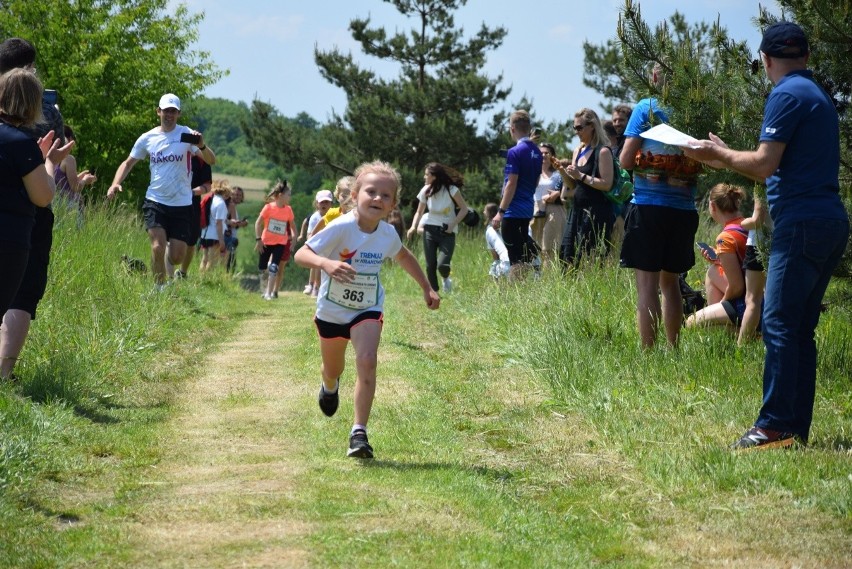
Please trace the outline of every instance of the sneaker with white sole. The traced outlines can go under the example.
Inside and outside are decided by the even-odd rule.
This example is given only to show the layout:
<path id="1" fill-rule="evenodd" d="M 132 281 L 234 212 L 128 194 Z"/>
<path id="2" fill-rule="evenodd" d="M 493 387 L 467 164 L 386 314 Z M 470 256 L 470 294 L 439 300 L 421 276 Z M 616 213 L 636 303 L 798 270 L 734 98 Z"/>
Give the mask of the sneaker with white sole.
<path id="1" fill-rule="evenodd" d="M 754 426 L 745 433 L 732 445 L 732 449 L 740 451 L 753 450 L 759 450 L 775 448 L 786 448 L 795 444 L 797 440 L 793 433 L 777 431 L 761 428 Z"/>
<path id="2" fill-rule="evenodd" d="M 447 277 L 443 279 L 443 288 L 444 292 L 448 294 L 452 292 L 453 284 L 451 278 Z"/>
<path id="3" fill-rule="evenodd" d="M 374 458 L 373 449 L 369 443 L 366 432 L 361 429 L 357 429 L 350 434 L 349 447 L 347 454 L 348 457 L 367 459 Z"/>
<path id="4" fill-rule="evenodd" d="M 313 286 L 311 284 L 307 284 L 309 285 L 306 285 L 303 291 L 303 294 L 308 295 L 310 295 L 311 294 L 313 290 Z"/>

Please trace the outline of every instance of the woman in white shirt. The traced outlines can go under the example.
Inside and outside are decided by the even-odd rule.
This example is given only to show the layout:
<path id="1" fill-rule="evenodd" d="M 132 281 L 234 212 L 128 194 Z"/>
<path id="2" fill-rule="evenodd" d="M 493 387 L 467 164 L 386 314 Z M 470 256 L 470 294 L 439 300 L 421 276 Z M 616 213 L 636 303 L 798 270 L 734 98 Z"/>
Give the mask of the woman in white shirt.
<path id="1" fill-rule="evenodd" d="M 428 218 L 424 226 L 424 240 L 423 244 L 427 277 L 433 290 L 439 291 L 438 272 L 443 277 L 443 290 L 448 293 L 452 291 L 452 282 L 450 278 L 451 262 L 455 246 L 455 239 L 459 224 L 469 211 L 459 188 L 463 187 L 463 176 L 450 167 L 434 162 L 426 166 L 424 176 L 425 185 L 418 194 L 419 204 L 407 234 L 408 238 L 414 237 L 421 219 L 428 206 Z"/>

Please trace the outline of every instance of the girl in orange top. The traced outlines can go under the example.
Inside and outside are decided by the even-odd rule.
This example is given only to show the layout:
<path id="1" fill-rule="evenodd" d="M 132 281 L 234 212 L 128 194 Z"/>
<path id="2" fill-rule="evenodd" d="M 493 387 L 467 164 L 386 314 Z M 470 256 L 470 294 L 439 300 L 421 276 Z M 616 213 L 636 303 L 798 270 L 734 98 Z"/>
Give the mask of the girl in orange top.
<path id="1" fill-rule="evenodd" d="M 261 284 L 268 269 L 267 285 L 263 291 L 263 299 L 270 300 L 277 297 L 283 275 L 283 268 L 289 260 L 291 255 L 291 245 L 296 236 L 294 214 L 289 204 L 291 196 L 291 190 L 286 182 L 279 181 L 267 197 L 272 200 L 264 206 L 259 215 L 255 224 L 256 242 L 255 248 L 259 255 L 258 269 L 261 273 Z"/>
<path id="2" fill-rule="evenodd" d="M 702 255 L 713 264 L 708 268 L 705 280 L 705 286 L 708 299 L 708 306 L 689 317 L 686 323 L 687 327 L 698 324 L 732 324 L 739 327 L 745 306 L 745 281 L 743 267 L 746 249 L 747 231 L 742 228 L 743 216 L 739 209 L 745 193 L 741 187 L 725 184 L 718 184 L 711 189 L 708 207 L 710 215 L 723 229 L 717 237 L 711 253 L 702 249 Z M 715 251 L 715 258 L 711 255 Z"/>

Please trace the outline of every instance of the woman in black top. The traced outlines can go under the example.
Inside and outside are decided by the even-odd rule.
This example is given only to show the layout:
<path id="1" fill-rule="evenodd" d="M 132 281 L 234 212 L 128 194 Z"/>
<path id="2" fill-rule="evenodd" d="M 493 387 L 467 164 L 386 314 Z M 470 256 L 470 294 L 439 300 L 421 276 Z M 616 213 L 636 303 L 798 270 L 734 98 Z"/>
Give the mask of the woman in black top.
<path id="1" fill-rule="evenodd" d="M 0 318 L 7 311 L 16 294 L 24 274 L 29 256 L 33 228 L 35 221 L 36 206 L 45 207 L 51 203 L 55 190 L 54 180 L 50 174 L 70 150 L 70 144 L 58 150 L 59 142 L 49 135 L 40 146 L 23 128 L 33 126 L 42 116 L 42 84 L 31 71 L 19 68 L 11 70 L 0 76 L 0 275 Z"/>
<path id="2" fill-rule="evenodd" d="M 575 186 L 574 202 L 563 236 L 561 251 L 561 260 L 569 265 L 578 266 L 583 254 L 596 253 L 601 256 L 607 255 L 614 218 L 613 206 L 604 194 L 610 190 L 613 182 L 614 174 L 612 154 L 608 146 L 609 140 L 597 115 L 592 109 L 583 108 L 575 114 L 573 127 L 581 143 L 574 151 L 571 164 L 562 170 L 563 178 Z"/>

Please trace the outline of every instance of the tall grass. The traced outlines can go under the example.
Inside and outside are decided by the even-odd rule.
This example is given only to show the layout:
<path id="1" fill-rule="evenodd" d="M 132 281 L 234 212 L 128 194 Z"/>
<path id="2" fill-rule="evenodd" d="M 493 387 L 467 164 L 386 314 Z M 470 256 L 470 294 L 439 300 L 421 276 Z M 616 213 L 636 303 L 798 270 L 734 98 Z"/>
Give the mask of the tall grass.
<path id="1" fill-rule="evenodd" d="M 641 350 L 636 323 L 636 291 L 632 271 L 618 268 L 612 258 L 603 263 L 589 263 L 567 276 L 557 269 L 545 271 L 541 280 L 528 279 L 518 284 L 491 282 L 486 273 L 490 261 L 480 235 L 473 235 L 457 249 L 452 268 L 456 290 L 443 308 L 475 320 L 490 331 L 494 356 L 532 367 L 550 388 L 554 405 L 583 419 L 595 433 L 595 446 L 614 448 L 625 455 L 649 482 L 675 499 L 686 499 L 702 505 L 713 500 L 717 492 L 758 494 L 766 492 L 791 495 L 791 510 L 813 508 L 848 521 L 852 515 L 852 487 L 849 483 L 849 458 L 852 453 L 852 402 L 850 350 L 852 346 L 852 310 L 839 299 L 847 298 L 852 287 L 847 280 L 834 280 L 827 296 L 829 308 L 823 315 L 816 334 L 819 352 L 818 389 L 810 447 L 804 451 L 733 456 L 726 448 L 756 419 L 762 396 L 763 345 L 758 341 L 738 349 L 733 332 L 722 328 L 683 329 L 679 350 L 668 349 L 661 331 L 658 347 L 650 352 Z M 460 339 L 467 333 L 450 324 L 444 332 Z M 695 266 L 689 281 L 700 280 L 703 266 Z"/>
<path id="2" fill-rule="evenodd" d="M 124 490 L 126 481 L 108 487 L 83 489 L 103 476 L 125 475 L 156 460 L 156 427 L 169 415 L 172 392 L 179 387 L 178 378 L 199 361 L 205 344 L 213 343 L 231 319 L 243 316 L 229 299 L 236 288 L 230 279 L 215 276 L 178 283 L 163 292 L 155 293 L 151 274 L 130 273 L 120 258 L 122 253 L 150 264 L 149 243 L 136 213 L 118 208 L 89 208 L 80 226 L 75 214 L 58 204 L 48 287 L 17 368 L 18 383 L 0 383 L 0 531 L 0 559 L 16 560 L 24 566 L 57 566 L 67 548 L 80 552 L 72 544 L 91 530 L 76 527 L 75 499 L 62 493 L 63 485 L 74 480 L 77 490 L 104 494 L 86 507 L 108 509 L 115 506 L 113 495 Z M 79 549 L 96 549 L 97 537 L 86 537 L 93 543 Z M 57 526 L 70 527 L 68 535 L 57 534 Z M 68 504 L 68 509 L 57 510 L 57 504 Z"/>

